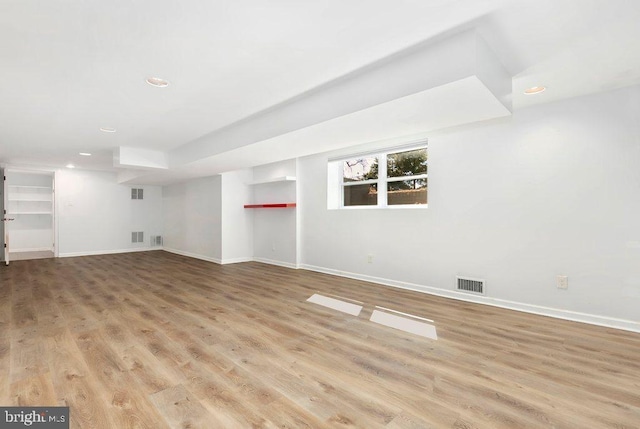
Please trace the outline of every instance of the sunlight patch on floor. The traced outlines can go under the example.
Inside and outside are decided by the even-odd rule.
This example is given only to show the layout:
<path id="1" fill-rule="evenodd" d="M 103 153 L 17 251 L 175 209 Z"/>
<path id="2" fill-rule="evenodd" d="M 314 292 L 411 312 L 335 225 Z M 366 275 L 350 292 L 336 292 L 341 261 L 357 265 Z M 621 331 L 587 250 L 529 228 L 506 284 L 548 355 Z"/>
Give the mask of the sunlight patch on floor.
<path id="1" fill-rule="evenodd" d="M 308 298 L 307 301 L 313 303 L 329 308 L 349 314 L 355 316 L 359 315 L 363 307 L 360 305 L 333 298 L 318 294 L 315 294 Z"/>
<path id="2" fill-rule="evenodd" d="M 381 307 L 376 307 L 382 310 L 375 309 L 372 313 L 370 321 L 386 326 L 431 339 L 437 340 L 437 332 L 435 326 L 424 322 L 427 321 L 433 322 L 431 320 L 391 310 L 385 309 Z"/>

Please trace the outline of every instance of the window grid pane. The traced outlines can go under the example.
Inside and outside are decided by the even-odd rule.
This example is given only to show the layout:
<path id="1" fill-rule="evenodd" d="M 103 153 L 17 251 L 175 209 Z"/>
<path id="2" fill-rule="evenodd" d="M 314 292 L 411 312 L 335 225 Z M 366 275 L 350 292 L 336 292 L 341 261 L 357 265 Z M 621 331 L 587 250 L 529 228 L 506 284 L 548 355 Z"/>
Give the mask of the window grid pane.
<path id="1" fill-rule="evenodd" d="M 357 158 L 354 159 L 343 161 L 343 182 L 350 182 L 377 179 L 378 177 L 378 158 L 373 156 L 369 157 Z"/>
<path id="2" fill-rule="evenodd" d="M 344 191 L 343 203 L 345 207 L 354 206 L 366 206 L 377 205 L 378 201 L 377 184 L 365 184 L 361 185 L 347 186 L 343 187 Z"/>
<path id="3" fill-rule="evenodd" d="M 427 204 L 427 178 L 423 179 L 417 179 L 389 182 L 387 184 L 387 205 L 406 205 Z"/>
<path id="4" fill-rule="evenodd" d="M 397 177 L 418 175 L 427 174 L 427 152 L 425 148 L 402 152 L 393 153 L 387 154 L 387 177 Z"/>

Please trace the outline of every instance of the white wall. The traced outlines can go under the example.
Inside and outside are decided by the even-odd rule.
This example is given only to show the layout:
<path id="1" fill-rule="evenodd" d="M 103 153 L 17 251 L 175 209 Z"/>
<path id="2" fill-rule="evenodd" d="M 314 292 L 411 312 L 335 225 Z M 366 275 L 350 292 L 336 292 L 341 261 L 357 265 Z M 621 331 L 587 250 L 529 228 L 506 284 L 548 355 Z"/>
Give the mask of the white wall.
<path id="1" fill-rule="evenodd" d="M 508 119 L 486 122 L 429 135 L 429 207 L 425 210 L 415 209 L 327 210 L 327 160 L 337 152 L 303 158 L 299 163 L 300 210 L 304 220 L 302 224 L 302 263 L 308 268 L 358 277 L 454 296 L 455 275 L 484 278 L 488 287 L 485 302 L 622 327 L 640 330 L 640 126 L 640 86 L 521 110 Z M 568 275 L 569 290 L 556 288 L 556 275 Z M 373 254 L 373 263 L 367 264 L 367 254 Z"/>
<path id="2" fill-rule="evenodd" d="M 253 210 L 244 208 L 244 204 L 250 204 L 252 199 L 252 188 L 246 184 L 253 180 L 253 174 L 252 169 L 245 169 L 222 174 L 222 263 L 232 263 L 253 260 Z"/>
<path id="3" fill-rule="evenodd" d="M 178 253 L 220 263 L 222 259 L 222 241 L 221 218 L 222 214 L 221 197 L 221 176 L 212 176 L 163 187 L 162 192 L 164 249 Z"/>
<path id="4" fill-rule="evenodd" d="M 267 262 L 296 268 L 298 263 L 297 244 L 297 209 L 288 208 L 253 209 L 253 226 L 254 258 L 259 261 Z M 253 186 L 253 203 L 258 204 L 281 203 L 297 202 L 296 187 L 296 182 L 276 182 L 256 185 Z M 253 177 L 256 182 L 286 176 L 296 176 L 296 159 L 263 165 L 253 168 Z"/>
<path id="5" fill-rule="evenodd" d="M 226 172 L 220 175 L 193 180 L 163 188 L 164 248 L 168 251 L 224 264 L 256 260 L 288 266 L 296 266 L 296 214 L 294 209 L 245 209 L 244 204 L 276 202 L 296 202 L 295 182 L 267 184 L 251 186 L 250 182 L 295 174 L 295 159 L 254 168 Z"/>
<path id="6" fill-rule="evenodd" d="M 55 195 L 57 210 L 59 256 L 70 256 L 107 253 L 149 248 L 149 236 L 162 234 L 162 209 L 161 188 L 157 186 L 141 186 L 144 190 L 144 200 L 131 200 L 131 186 L 117 184 L 115 173 L 94 171 L 65 169 L 56 171 L 56 191 Z M 131 235 L 132 231 L 144 231 L 145 243 L 131 243 Z"/>

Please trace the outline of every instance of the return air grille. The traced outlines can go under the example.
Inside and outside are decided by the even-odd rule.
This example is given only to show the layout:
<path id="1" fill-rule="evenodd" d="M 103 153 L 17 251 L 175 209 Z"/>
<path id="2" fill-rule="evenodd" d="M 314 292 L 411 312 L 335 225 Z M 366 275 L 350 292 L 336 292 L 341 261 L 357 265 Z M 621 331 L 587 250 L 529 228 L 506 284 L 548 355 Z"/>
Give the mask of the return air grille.
<path id="1" fill-rule="evenodd" d="M 475 279 L 462 277 L 457 277 L 457 290 L 460 291 L 473 293 L 480 294 L 484 294 L 485 288 L 485 284 L 484 280 Z"/>
<path id="2" fill-rule="evenodd" d="M 144 192 L 143 188 L 131 188 L 131 199 L 142 200 L 143 198 Z"/>

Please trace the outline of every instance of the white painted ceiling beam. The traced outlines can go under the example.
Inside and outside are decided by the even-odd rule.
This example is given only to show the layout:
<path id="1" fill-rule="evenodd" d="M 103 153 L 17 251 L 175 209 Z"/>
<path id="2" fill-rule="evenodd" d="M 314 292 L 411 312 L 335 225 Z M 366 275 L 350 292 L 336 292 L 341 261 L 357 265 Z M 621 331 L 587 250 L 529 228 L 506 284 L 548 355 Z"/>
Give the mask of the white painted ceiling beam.
<path id="1" fill-rule="evenodd" d="M 115 149 L 113 163 L 114 167 L 144 169 L 168 169 L 167 153 L 155 150 L 133 147 L 120 146 Z"/>
<path id="2" fill-rule="evenodd" d="M 511 78 L 492 52 L 474 31 L 470 30 L 456 35 L 431 41 L 396 54 L 250 117 L 208 134 L 169 152 L 169 166 L 174 168 L 296 131 L 395 100 L 467 78 L 477 76 L 506 109 L 510 109 Z"/>
<path id="3" fill-rule="evenodd" d="M 508 116 L 510 112 L 475 75 L 464 79 L 414 94 L 308 127 L 215 155 L 181 166 L 175 167 L 166 172 L 150 172 L 144 176 L 144 183 L 161 185 L 170 183 L 178 178 L 183 180 L 245 168 L 292 158 L 305 156 L 324 151 L 343 149 L 345 155 L 360 150 L 372 150 L 389 147 L 428 137 L 430 132 L 468 123 Z M 364 144 L 366 148 L 353 147 Z"/>

